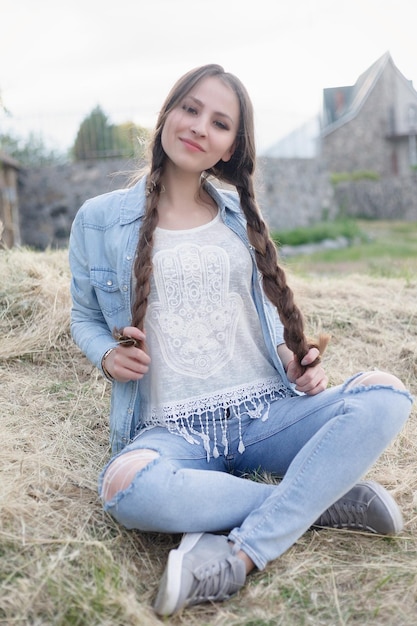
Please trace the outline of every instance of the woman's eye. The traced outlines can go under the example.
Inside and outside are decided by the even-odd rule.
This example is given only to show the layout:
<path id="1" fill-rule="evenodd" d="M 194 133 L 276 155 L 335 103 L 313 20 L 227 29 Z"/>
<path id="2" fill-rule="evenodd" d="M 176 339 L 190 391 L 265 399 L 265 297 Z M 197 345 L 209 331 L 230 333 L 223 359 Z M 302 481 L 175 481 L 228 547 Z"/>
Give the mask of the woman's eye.
<path id="1" fill-rule="evenodd" d="M 196 114 L 197 112 L 198 111 L 194 107 L 190 105 L 184 104 L 182 107 L 185 112 L 192 114 Z"/>
<path id="2" fill-rule="evenodd" d="M 219 128 L 221 129 L 228 130 L 228 126 L 224 122 L 217 120 L 216 122 L 215 120 L 215 125 Z"/>

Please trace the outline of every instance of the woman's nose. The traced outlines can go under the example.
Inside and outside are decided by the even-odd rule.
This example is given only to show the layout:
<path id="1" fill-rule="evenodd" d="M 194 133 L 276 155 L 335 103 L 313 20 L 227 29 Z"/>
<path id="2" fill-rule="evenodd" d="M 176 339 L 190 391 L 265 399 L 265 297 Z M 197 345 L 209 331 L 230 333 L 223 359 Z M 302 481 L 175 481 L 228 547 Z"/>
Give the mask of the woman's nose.
<path id="1" fill-rule="evenodd" d="M 206 121 L 201 118 L 198 119 L 200 120 L 195 120 L 191 128 L 192 133 L 199 136 L 205 136 L 207 132 L 206 127 Z"/>

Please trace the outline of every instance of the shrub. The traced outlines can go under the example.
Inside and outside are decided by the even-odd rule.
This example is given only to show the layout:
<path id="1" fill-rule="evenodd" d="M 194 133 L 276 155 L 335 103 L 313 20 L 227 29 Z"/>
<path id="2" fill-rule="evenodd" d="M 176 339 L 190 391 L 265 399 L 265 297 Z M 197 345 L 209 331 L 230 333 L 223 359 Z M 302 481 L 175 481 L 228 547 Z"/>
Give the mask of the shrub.
<path id="1" fill-rule="evenodd" d="M 334 221 L 328 221 L 318 222 L 309 226 L 296 228 L 292 230 L 282 231 L 273 231 L 272 236 L 277 245 L 291 245 L 293 246 L 311 243 L 318 243 L 327 239 L 336 239 L 340 237 L 344 237 L 351 241 L 358 238 L 363 238 L 362 232 L 358 225 L 354 220 L 346 219 L 339 219 Z"/>
<path id="2" fill-rule="evenodd" d="M 370 170 L 358 170 L 351 172 L 336 172 L 331 174 L 330 180 L 333 185 L 336 185 L 342 182 L 347 182 L 363 180 L 379 180 L 380 176 L 377 172 Z"/>

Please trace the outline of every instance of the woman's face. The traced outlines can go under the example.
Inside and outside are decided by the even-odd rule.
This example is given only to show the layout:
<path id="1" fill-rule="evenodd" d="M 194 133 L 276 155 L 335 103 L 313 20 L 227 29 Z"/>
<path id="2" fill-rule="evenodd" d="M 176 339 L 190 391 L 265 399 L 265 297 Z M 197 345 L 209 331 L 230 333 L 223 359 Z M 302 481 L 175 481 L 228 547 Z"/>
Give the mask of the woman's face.
<path id="1" fill-rule="evenodd" d="M 163 128 L 161 138 L 162 146 L 169 159 L 178 167 L 191 172 L 200 173 L 212 167 L 220 160 L 227 161 L 232 157 L 239 121 L 240 111 L 238 97 L 233 90 L 218 77 L 207 77 L 200 80 L 168 115 Z"/>

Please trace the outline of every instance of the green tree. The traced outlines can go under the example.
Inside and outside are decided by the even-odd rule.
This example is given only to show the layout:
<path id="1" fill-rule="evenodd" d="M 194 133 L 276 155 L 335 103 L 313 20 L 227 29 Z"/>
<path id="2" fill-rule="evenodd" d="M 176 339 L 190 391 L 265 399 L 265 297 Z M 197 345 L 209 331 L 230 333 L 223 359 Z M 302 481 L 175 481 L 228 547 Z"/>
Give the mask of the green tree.
<path id="1" fill-rule="evenodd" d="M 150 130 L 129 121 L 115 127 L 116 128 L 123 154 L 129 157 L 132 156 L 139 159 L 145 156 L 149 143 L 151 135 Z"/>
<path id="2" fill-rule="evenodd" d="M 103 111 L 100 106 L 96 106 L 92 111 L 82 122 L 79 128 L 72 151 L 73 156 L 75 160 L 82 160 L 94 158 L 121 157 L 135 157 L 139 158 L 143 156 L 146 149 L 147 141 L 149 137 L 149 131 L 130 122 L 126 122 L 120 125 L 115 125 L 110 122 L 107 116 Z"/>
<path id="3" fill-rule="evenodd" d="M 107 117 L 98 105 L 82 122 L 77 134 L 73 149 L 73 155 L 76 160 L 83 160 L 85 159 L 109 156 L 112 148 L 112 127 Z"/>

